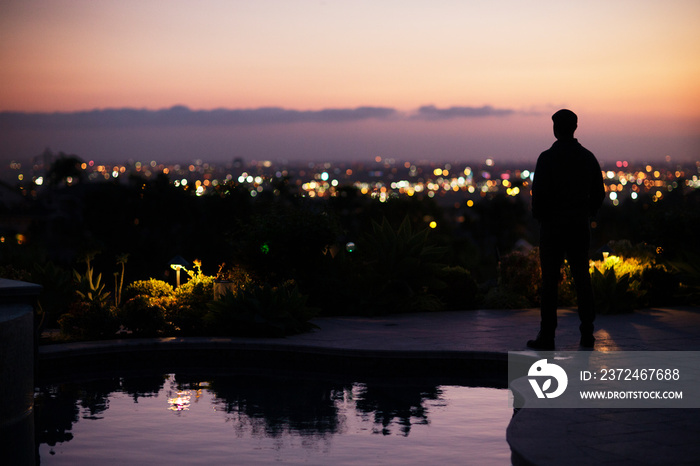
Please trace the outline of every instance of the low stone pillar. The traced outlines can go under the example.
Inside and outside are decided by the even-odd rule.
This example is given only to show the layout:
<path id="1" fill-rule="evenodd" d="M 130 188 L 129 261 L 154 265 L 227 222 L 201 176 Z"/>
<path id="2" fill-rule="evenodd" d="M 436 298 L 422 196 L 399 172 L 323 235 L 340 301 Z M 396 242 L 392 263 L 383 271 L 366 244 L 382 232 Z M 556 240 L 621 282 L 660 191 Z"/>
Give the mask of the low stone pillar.
<path id="1" fill-rule="evenodd" d="M 0 279 L 0 463 L 18 465 L 35 465 L 34 422 L 33 414 L 34 384 L 34 306 L 38 295 L 41 290 L 41 286 L 29 283 L 4 279 Z"/>

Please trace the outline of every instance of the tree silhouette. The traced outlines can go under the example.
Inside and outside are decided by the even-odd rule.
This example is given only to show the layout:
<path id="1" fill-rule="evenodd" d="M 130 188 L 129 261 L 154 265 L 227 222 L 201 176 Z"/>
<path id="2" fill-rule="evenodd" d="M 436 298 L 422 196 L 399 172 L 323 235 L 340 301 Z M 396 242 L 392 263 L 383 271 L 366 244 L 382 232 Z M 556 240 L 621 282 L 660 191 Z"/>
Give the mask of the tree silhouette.
<path id="1" fill-rule="evenodd" d="M 61 152 L 56 160 L 52 165 L 48 171 L 47 176 L 50 186 L 57 186 L 63 183 L 68 184 L 68 180 L 69 178 L 75 181 L 82 181 L 83 177 L 83 172 L 81 168 L 83 161 L 78 157 L 74 155 L 67 155 Z"/>

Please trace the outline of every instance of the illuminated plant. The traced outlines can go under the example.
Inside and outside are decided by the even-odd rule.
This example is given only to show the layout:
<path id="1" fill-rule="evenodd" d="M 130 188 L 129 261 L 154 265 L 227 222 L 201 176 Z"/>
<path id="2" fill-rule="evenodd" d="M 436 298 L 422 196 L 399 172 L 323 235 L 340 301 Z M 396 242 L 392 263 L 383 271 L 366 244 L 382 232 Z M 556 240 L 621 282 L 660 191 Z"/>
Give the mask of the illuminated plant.
<path id="1" fill-rule="evenodd" d="M 168 320 L 178 332 L 187 335 L 199 335 L 203 333 L 203 320 L 207 310 L 207 305 L 213 298 L 214 277 L 206 275 L 201 271 L 201 261 L 195 260 L 193 263 L 193 270 L 187 270 L 189 280 L 174 290 L 174 302 L 168 315 Z"/>
<path id="2" fill-rule="evenodd" d="M 214 277 L 205 275 L 201 269 L 201 261 L 194 260 L 193 270 L 187 270 L 189 280 L 175 290 L 175 296 L 179 305 L 190 304 L 205 304 L 211 299 L 213 292 Z"/>
<path id="3" fill-rule="evenodd" d="M 236 288 L 241 288 L 252 281 L 248 273 L 241 267 L 226 267 L 226 263 L 222 263 L 219 268 L 215 277 L 215 281 L 229 282 L 234 283 Z"/>
<path id="4" fill-rule="evenodd" d="M 150 279 L 135 282 L 127 286 L 124 295 L 125 300 L 121 308 L 117 312 L 121 325 L 135 334 L 143 336 L 154 336 L 175 331 L 174 327 L 170 321 L 170 314 L 175 303 L 174 288 L 166 282 L 154 279 Z"/>
<path id="5" fill-rule="evenodd" d="M 597 312 L 602 314 L 630 312 L 641 307 L 646 303 L 644 299 L 646 292 L 642 285 L 642 280 L 645 270 L 656 267 L 652 263 L 633 257 L 623 257 L 616 255 L 610 255 L 602 260 L 591 261 L 590 267 L 591 281 L 593 288 Z"/>
<path id="6" fill-rule="evenodd" d="M 124 292 L 124 300 L 127 301 L 136 296 L 143 295 L 153 298 L 174 297 L 174 290 L 171 284 L 164 281 L 151 278 L 152 279 L 137 281 L 129 284 Z"/>
<path id="7" fill-rule="evenodd" d="M 78 299 L 71 304 L 67 312 L 61 316 L 58 320 L 62 333 L 69 338 L 82 339 L 92 339 L 107 338 L 113 336 L 118 327 L 114 308 L 107 303 L 111 292 L 105 291 L 105 285 L 102 281 L 102 274 L 95 276 L 91 261 L 96 253 L 88 253 L 85 258 L 86 268 L 85 274 L 81 274 L 74 269 L 73 273 L 76 290 L 76 295 Z"/>
<path id="8" fill-rule="evenodd" d="M 115 281 L 115 306 L 119 307 L 121 300 L 122 292 L 124 283 L 125 265 L 128 259 L 129 254 L 122 254 L 117 257 L 117 265 L 121 266 L 121 273 L 114 273 Z"/>
<path id="9" fill-rule="evenodd" d="M 620 313 L 630 312 L 638 307 L 639 299 L 645 292 L 633 289 L 633 282 L 629 274 L 616 275 L 614 266 L 602 272 L 597 268 L 593 268 L 591 275 L 591 281 L 593 289 L 596 306 L 596 312 L 601 314 Z"/>
<path id="10" fill-rule="evenodd" d="M 102 274 L 100 273 L 95 277 L 93 268 L 91 265 L 91 259 L 94 258 L 94 254 L 90 254 L 85 257 L 86 266 L 86 270 L 85 274 L 81 274 L 74 269 L 74 280 L 76 284 L 76 293 L 82 300 L 91 304 L 103 305 L 109 297 L 110 292 L 105 290 L 105 285 L 102 281 Z"/>

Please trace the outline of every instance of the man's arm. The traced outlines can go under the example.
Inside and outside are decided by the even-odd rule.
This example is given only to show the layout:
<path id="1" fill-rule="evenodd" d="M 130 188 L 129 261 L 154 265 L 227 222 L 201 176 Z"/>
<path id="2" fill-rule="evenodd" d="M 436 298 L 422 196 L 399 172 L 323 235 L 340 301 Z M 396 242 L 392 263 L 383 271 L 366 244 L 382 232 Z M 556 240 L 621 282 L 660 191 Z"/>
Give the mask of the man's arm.
<path id="1" fill-rule="evenodd" d="M 605 190 L 601 167 L 594 155 L 592 158 L 591 171 L 592 169 L 591 178 L 591 184 L 589 188 L 589 213 L 591 217 L 595 217 L 602 204 L 605 197 Z"/>
<path id="2" fill-rule="evenodd" d="M 541 154 L 537 161 L 533 181 L 531 192 L 532 194 L 532 211 L 533 217 L 539 221 L 542 221 L 544 196 L 545 187 L 544 189 L 545 179 L 544 165 L 542 162 L 542 156 Z"/>

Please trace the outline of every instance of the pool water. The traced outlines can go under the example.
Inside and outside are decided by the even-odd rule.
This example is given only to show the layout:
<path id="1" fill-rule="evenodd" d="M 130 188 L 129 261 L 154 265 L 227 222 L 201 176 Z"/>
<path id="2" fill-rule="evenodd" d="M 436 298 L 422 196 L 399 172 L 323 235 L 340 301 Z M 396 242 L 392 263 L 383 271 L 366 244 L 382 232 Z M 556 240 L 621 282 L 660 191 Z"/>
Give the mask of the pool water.
<path id="1" fill-rule="evenodd" d="M 505 389 L 436 384 L 429 381 L 387 379 L 357 381 L 250 374 L 232 374 L 207 377 L 179 373 L 131 377 L 114 377 L 75 383 L 48 384 L 35 389 L 35 417 L 37 447 L 41 465 L 124 464 L 316 464 L 320 465 L 371 464 L 510 464 L 510 450 L 505 439 L 505 431 L 513 412 Z"/>

